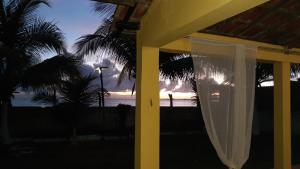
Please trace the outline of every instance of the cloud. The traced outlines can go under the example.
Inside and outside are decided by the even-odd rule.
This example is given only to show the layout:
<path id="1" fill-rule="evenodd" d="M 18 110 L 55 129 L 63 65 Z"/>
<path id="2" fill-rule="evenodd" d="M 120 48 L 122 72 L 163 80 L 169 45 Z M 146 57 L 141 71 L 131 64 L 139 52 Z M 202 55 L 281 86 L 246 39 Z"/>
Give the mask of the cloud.
<path id="1" fill-rule="evenodd" d="M 164 80 L 165 79 L 161 79 L 160 82 L 160 86 L 161 90 L 168 91 L 171 93 L 174 92 L 192 92 L 192 89 L 190 83 L 186 81 L 178 80 L 172 81 L 168 79 Z"/>
<path id="2" fill-rule="evenodd" d="M 92 62 L 89 62 L 89 65 L 85 64 L 82 69 L 83 73 L 86 75 L 92 73 L 99 77 L 99 72 L 95 71 L 95 67 L 104 66 L 109 68 L 103 70 L 103 77 L 104 87 L 108 90 L 112 92 L 124 92 L 126 91 L 130 93 L 134 84 L 135 79 L 133 79 L 129 80 L 126 76 L 124 79 L 121 84 L 118 87 L 117 83 L 120 72 L 121 71 L 120 66 L 115 63 L 108 58 L 104 58 L 101 62 L 96 64 L 92 64 Z M 181 80 L 172 81 L 168 79 L 160 79 L 160 90 L 166 92 L 173 93 L 180 92 L 184 93 L 185 92 L 192 92 L 192 89 L 189 83 Z M 96 78 L 98 79 L 94 82 L 100 85 L 100 78 Z M 95 66 L 90 66 L 93 65 Z"/>
<path id="3" fill-rule="evenodd" d="M 84 75 L 93 74 L 99 77 L 95 81 L 95 83 L 100 85 L 100 75 L 98 71 L 96 71 L 94 67 L 103 66 L 107 67 L 109 68 L 103 69 L 103 77 L 104 89 L 105 87 L 108 91 L 117 92 L 122 91 L 126 91 L 131 90 L 134 83 L 134 80 L 130 80 L 127 78 L 124 79 L 120 85 L 117 85 L 118 78 L 120 73 L 120 71 L 112 61 L 108 59 L 103 59 L 100 63 L 93 65 L 95 66 L 93 67 L 90 65 L 85 64 L 81 67 L 81 71 Z"/>

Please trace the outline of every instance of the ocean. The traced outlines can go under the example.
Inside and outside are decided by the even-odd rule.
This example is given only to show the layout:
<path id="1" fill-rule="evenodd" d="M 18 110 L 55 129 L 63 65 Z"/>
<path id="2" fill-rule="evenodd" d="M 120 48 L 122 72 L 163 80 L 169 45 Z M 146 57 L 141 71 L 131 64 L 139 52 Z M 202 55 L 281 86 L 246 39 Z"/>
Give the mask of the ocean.
<path id="1" fill-rule="evenodd" d="M 135 106 L 135 99 L 106 99 L 105 106 L 112 107 L 117 106 L 119 104 L 125 104 L 133 106 Z M 192 100 L 188 99 L 174 99 L 173 102 L 173 106 L 176 107 L 194 107 L 196 106 L 193 102 Z M 168 107 L 170 106 L 170 102 L 169 99 L 161 99 L 160 102 L 160 106 Z"/>
<path id="2" fill-rule="evenodd" d="M 12 104 L 16 107 L 45 107 L 50 105 L 33 102 L 27 97 L 18 97 L 17 99 L 13 99 Z M 114 107 L 118 105 L 119 104 L 125 104 L 133 106 L 135 106 L 135 99 L 121 99 L 111 98 L 107 98 L 105 101 L 105 106 L 108 107 Z M 174 107 L 195 107 L 196 105 L 189 99 L 174 99 L 173 102 Z M 170 105 L 170 103 L 169 99 L 161 99 L 160 102 L 160 106 L 167 107 L 171 106 Z M 94 105 L 97 106 L 97 105 L 98 104 Z"/>

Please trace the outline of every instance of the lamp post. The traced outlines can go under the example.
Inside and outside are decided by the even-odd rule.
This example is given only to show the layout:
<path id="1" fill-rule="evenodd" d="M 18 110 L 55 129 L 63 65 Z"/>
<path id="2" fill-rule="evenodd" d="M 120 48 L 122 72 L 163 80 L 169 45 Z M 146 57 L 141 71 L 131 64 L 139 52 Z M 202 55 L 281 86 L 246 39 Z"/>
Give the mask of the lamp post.
<path id="1" fill-rule="evenodd" d="M 99 107 L 103 108 L 99 110 L 102 110 L 99 112 L 103 112 L 101 113 L 102 115 L 102 127 L 103 131 L 101 132 L 103 132 L 102 135 L 104 140 L 104 135 L 105 123 L 105 119 L 104 104 L 105 106 L 104 101 L 104 91 L 103 76 L 103 69 L 105 69 L 109 67 L 101 66 L 95 66 L 94 64 L 94 66 L 96 69 L 96 71 L 99 71 L 100 80 L 101 84 L 101 93 L 98 92 L 99 102 Z"/>
<path id="2" fill-rule="evenodd" d="M 103 69 L 105 69 L 109 67 L 99 66 L 95 69 L 98 70 L 100 74 L 101 88 L 101 95 L 100 100 L 102 101 L 99 102 L 99 106 L 103 107 L 103 109 L 105 104 L 104 97 L 104 92 L 103 77 Z"/>

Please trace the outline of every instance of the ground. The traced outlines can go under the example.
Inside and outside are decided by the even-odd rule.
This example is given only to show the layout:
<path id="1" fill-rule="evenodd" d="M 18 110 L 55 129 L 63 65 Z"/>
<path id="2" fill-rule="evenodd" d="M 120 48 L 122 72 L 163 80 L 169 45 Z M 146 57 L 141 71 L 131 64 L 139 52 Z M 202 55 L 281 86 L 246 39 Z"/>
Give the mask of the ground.
<path id="1" fill-rule="evenodd" d="M 133 160 L 134 156 L 133 152 L 134 148 L 133 139 L 123 138 L 124 139 L 119 139 L 96 141 L 88 141 L 75 143 L 65 142 L 32 144 L 31 142 L 24 143 L 12 152 L 11 151 L 9 156 L 2 152 L 2 157 L 0 159 L 0 164 L 6 167 L 1 167 L 1 169 L 133 169 L 134 164 Z M 227 169 L 219 160 L 207 137 L 207 136 L 199 134 L 179 134 L 175 135 L 165 135 L 161 136 L 161 169 Z M 273 168 L 273 141 L 272 136 L 265 136 L 253 137 L 251 152 L 250 157 L 243 169 L 269 169 Z M 293 146 L 293 159 L 298 159 L 293 161 L 294 164 L 299 164 L 300 159 L 299 153 L 295 150 L 299 150 L 299 147 Z M 298 138 L 295 138 L 294 141 L 299 143 Z"/>

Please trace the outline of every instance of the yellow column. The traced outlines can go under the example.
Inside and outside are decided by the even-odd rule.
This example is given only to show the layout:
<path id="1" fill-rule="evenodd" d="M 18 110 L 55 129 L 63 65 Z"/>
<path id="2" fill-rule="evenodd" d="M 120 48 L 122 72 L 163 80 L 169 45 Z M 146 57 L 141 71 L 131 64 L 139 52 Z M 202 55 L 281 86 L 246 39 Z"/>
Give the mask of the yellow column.
<path id="1" fill-rule="evenodd" d="M 136 97 L 136 105 L 135 128 L 135 169 L 159 169 L 159 146 L 160 124 L 160 116 L 159 112 L 160 108 L 159 95 L 159 49 L 157 48 L 142 46 L 140 39 L 138 34 L 137 57 L 137 62 Z"/>
<path id="2" fill-rule="evenodd" d="M 290 62 L 276 62 L 274 65 L 274 123 L 274 163 L 275 161 L 274 168 L 277 169 L 291 169 L 291 117 L 290 86 Z"/>

